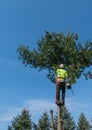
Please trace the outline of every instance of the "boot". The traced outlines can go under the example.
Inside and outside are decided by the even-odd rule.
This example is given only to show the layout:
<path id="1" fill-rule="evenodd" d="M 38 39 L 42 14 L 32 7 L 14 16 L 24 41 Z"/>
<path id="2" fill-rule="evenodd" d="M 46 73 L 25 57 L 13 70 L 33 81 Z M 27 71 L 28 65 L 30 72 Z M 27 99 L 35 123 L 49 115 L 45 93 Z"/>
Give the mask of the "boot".
<path id="1" fill-rule="evenodd" d="M 56 102 L 55 102 L 58 106 L 60 103 L 60 101 L 56 99 Z"/>
<path id="2" fill-rule="evenodd" d="M 62 99 L 60 102 L 61 105 L 64 105 L 65 103 L 64 99 L 63 101 Z"/>

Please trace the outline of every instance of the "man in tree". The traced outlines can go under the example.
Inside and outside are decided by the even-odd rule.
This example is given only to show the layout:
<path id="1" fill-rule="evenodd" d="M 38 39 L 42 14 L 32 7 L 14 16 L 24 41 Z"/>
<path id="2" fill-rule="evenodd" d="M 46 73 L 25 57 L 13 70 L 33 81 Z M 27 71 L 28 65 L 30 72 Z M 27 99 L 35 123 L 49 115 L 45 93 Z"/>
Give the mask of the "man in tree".
<path id="1" fill-rule="evenodd" d="M 83 76 L 87 79 L 92 79 L 92 72 L 90 69 L 90 68 L 92 65 L 92 42 L 88 40 L 83 44 L 81 44 L 78 40 L 78 35 L 70 32 L 65 35 L 64 33 L 57 33 L 59 34 L 52 32 L 54 33 L 45 32 L 45 34 L 38 42 L 38 46 L 32 50 L 30 50 L 28 46 L 26 47 L 22 45 L 19 46 L 17 50 L 17 51 L 19 54 L 19 60 L 26 66 L 40 70 L 46 70 L 48 79 L 50 79 L 51 82 L 55 83 L 55 71 L 57 67 L 57 65 L 61 63 L 65 63 L 69 79 L 71 84 L 77 83 L 76 82 L 76 80 Z M 87 68 L 87 71 L 84 70 Z"/>
<path id="2" fill-rule="evenodd" d="M 65 85 L 66 84 L 65 81 L 67 77 L 67 72 L 64 68 L 64 64 L 60 64 L 60 67 L 57 69 L 56 74 L 56 104 L 59 105 L 64 105 L 65 101 L 65 88 L 66 90 Z M 60 90 L 62 90 L 62 96 L 60 100 L 60 97 Z"/>
<path id="3" fill-rule="evenodd" d="M 87 79 L 92 79 L 92 72 L 90 69 L 90 68 L 92 65 L 92 42 L 88 40 L 83 44 L 81 44 L 78 40 L 78 35 L 70 32 L 65 35 L 64 33 L 58 33 L 58 34 L 54 32 L 52 33 L 50 33 L 46 31 L 44 37 L 41 38 L 38 42 L 38 46 L 32 50 L 31 51 L 27 45 L 27 47 L 20 45 L 22 46 L 19 46 L 17 51 L 19 54 L 19 58 L 24 65 L 25 63 L 25 66 L 29 66 L 32 68 L 38 69 L 38 71 L 41 70 L 47 70 L 47 75 L 48 79 L 54 83 L 55 83 L 55 71 L 57 67 L 57 65 L 61 63 L 65 63 L 69 79 L 71 82 L 69 83 L 73 84 L 76 83 L 76 80 L 83 76 Z M 61 119 L 60 112 L 61 114 L 60 109 L 58 109 L 58 119 Z M 58 125 L 58 129 L 61 128 L 61 125 L 59 120 Z M 87 71 L 84 70 L 87 68 Z M 64 103 L 65 102 L 61 103 L 64 104 Z M 88 69 L 89 67 L 89 71 Z M 59 108 L 61 107 L 57 107 Z"/>

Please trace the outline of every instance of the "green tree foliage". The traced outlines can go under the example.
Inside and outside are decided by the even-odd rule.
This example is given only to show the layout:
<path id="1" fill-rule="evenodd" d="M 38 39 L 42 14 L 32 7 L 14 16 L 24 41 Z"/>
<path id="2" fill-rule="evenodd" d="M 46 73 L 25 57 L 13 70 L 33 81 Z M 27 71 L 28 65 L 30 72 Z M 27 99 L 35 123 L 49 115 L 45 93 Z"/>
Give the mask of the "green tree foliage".
<path id="1" fill-rule="evenodd" d="M 38 125 L 37 124 L 33 122 L 32 125 L 32 130 L 39 130 Z"/>
<path id="2" fill-rule="evenodd" d="M 30 115 L 28 110 L 23 110 L 21 114 L 22 115 L 19 115 L 13 119 L 12 124 L 11 126 L 8 126 L 8 130 L 32 130 L 32 124 L 31 119 L 31 115 Z"/>
<path id="3" fill-rule="evenodd" d="M 85 116 L 83 113 L 81 113 L 79 118 L 78 123 L 77 130 L 89 130 L 90 129 L 90 125 Z"/>
<path id="4" fill-rule="evenodd" d="M 70 32 L 65 35 L 64 33 L 59 33 L 57 34 L 53 32 L 54 33 L 45 32 L 45 34 L 38 42 L 38 46 L 36 49 L 30 50 L 28 46 L 26 47 L 22 45 L 18 47 L 17 51 L 19 54 L 19 58 L 23 64 L 28 65 L 33 68 L 35 68 L 39 70 L 47 69 L 48 70 L 47 77 L 53 82 L 54 82 L 54 77 L 55 79 L 54 75 L 55 71 L 57 68 L 59 64 L 64 63 L 66 67 L 66 69 L 68 73 L 71 83 L 75 83 L 77 78 L 80 78 L 81 75 L 83 75 L 87 78 L 92 78 L 92 74 L 89 68 L 88 71 L 85 72 L 85 70 L 86 68 L 91 66 L 92 64 L 92 41 L 91 43 L 88 39 L 85 43 L 81 44 L 82 43 L 78 42 L 78 35 Z"/>
<path id="5" fill-rule="evenodd" d="M 71 114 L 66 107 L 62 107 L 61 115 L 63 123 L 62 121 L 62 130 L 75 130 L 76 126 L 75 122 L 74 121 L 72 116 L 71 115 Z M 55 125 L 55 130 L 57 130 L 57 114 L 54 119 Z"/>
<path id="6" fill-rule="evenodd" d="M 39 120 L 38 121 L 38 129 L 41 130 L 50 130 L 50 123 L 49 114 L 48 116 L 47 112 L 43 113 L 43 114 Z"/>

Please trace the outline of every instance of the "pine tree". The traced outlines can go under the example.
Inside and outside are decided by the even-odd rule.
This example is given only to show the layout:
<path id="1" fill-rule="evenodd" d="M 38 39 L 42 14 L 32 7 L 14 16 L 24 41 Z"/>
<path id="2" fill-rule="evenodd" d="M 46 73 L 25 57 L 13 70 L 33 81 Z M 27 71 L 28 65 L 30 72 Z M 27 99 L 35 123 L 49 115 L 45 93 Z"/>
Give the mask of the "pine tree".
<path id="1" fill-rule="evenodd" d="M 39 130 L 38 125 L 37 124 L 33 122 L 32 125 L 32 130 Z"/>
<path id="2" fill-rule="evenodd" d="M 75 122 L 74 121 L 72 116 L 71 115 L 71 114 L 66 107 L 62 107 L 61 115 L 63 123 L 62 124 L 62 130 L 75 130 L 76 126 Z M 57 130 L 57 113 L 54 119 L 55 125 L 55 130 Z"/>
<path id="3" fill-rule="evenodd" d="M 78 123 L 77 130 L 89 130 L 90 129 L 90 125 L 85 116 L 83 113 L 81 113 L 79 118 Z"/>
<path id="4" fill-rule="evenodd" d="M 43 113 L 43 114 L 39 120 L 38 121 L 38 129 L 41 130 L 50 130 L 50 123 L 49 114 L 48 116 L 47 112 Z"/>
<path id="5" fill-rule="evenodd" d="M 21 114 L 22 115 L 16 115 L 18 116 L 14 118 L 12 122 L 12 125 L 10 126 L 8 126 L 8 130 L 32 130 L 32 124 L 31 119 L 31 115 L 30 115 L 28 110 L 23 110 Z"/>
<path id="6" fill-rule="evenodd" d="M 32 50 L 30 50 L 28 46 L 26 47 L 22 45 L 19 46 L 17 50 L 17 51 L 19 54 L 19 58 L 24 65 L 25 63 L 25 66 L 29 66 L 32 68 L 34 68 L 39 70 L 48 69 L 47 76 L 52 82 L 55 82 L 55 71 L 61 63 L 65 64 L 65 67 L 67 70 L 71 83 L 75 83 L 77 78 L 80 78 L 81 75 L 84 75 L 86 79 L 91 78 L 92 78 L 92 73 L 90 70 L 90 68 L 85 74 L 85 68 L 87 68 L 91 66 L 92 64 L 92 42 L 87 40 L 85 43 L 81 44 L 78 40 L 78 35 L 70 32 L 65 35 L 64 33 L 53 33 L 45 32 L 45 34 L 38 42 L 38 46 Z"/>

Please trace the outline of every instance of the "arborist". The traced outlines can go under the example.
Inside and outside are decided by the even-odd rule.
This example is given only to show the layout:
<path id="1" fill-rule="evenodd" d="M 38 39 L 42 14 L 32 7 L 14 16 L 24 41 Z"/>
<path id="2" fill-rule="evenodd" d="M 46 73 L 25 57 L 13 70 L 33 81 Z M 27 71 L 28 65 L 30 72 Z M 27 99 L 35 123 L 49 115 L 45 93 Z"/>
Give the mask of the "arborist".
<path id="1" fill-rule="evenodd" d="M 65 103 L 65 96 L 66 86 L 67 84 L 67 87 L 71 87 L 72 86 L 68 83 L 66 84 L 66 78 L 67 80 L 68 75 L 66 70 L 63 68 L 65 68 L 64 64 L 60 64 L 59 68 L 56 70 L 56 74 L 55 78 L 56 82 L 56 104 L 59 105 L 64 105 Z M 60 95 L 60 91 L 62 90 L 62 95 Z"/>

